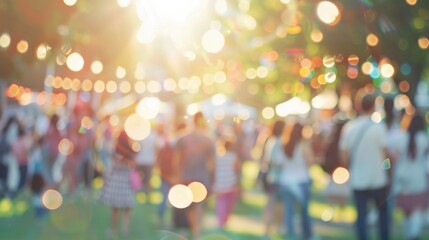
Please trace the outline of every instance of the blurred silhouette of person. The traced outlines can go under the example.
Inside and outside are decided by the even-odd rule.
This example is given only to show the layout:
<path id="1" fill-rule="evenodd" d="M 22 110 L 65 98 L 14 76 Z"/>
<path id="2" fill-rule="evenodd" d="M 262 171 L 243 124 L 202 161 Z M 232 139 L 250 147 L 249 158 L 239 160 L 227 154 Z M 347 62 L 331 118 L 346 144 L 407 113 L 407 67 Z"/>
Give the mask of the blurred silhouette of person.
<path id="1" fill-rule="evenodd" d="M 234 208 L 239 192 L 239 176 L 240 167 L 241 163 L 234 148 L 233 142 L 225 139 L 223 146 L 223 151 L 219 153 L 216 159 L 215 178 L 214 191 L 216 194 L 216 214 L 218 219 L 218 223 L 219 227 L 223 228 L 227 221 Z"/>
<path id="2" fill-rule="evenodd" d="M 215 143 L 209 136 L 207 132 L 206 120 L 201 112 L 197 112 L 194 116 L 193 120 L 194 128 L 188 133 L 180 137 L 177 142 L 174 155 L 175 160 L 175 169 L 177 169 L 177 181 L 182 184 L 188 185 L 192 182 L 198 182 L 203 184 L 208 191 L 212 189 L 214 181 L 215 161 Z M 205 202 L 200 203 L 192 203 L 186 210 L 187 219 L 193 236 L 197 240 L 201 233 L 201 226 L 202 220 L 205 210 Z"/>
<path id="3" fill-rule="evenodd" d="M 391 175 L 394 171 L 396 159 L 398 155 L 399 148 L 402 147 L 398 143 L 404 134 L 404 130 L 400 128 L 400 123 L 402 119 L 402 112 L 396 112 L 394 106 L 394 100 L 391 98 L 385 98 L 383 107 L 385 114 L 385 118 L 383 122 L 386 128 L 386 136 L 387 152 L 390 159 L 391 167 L 389 173 L 389 185 L 393 184 L 392 183 L 392 177 Z"/>
<path id="4" fill-rule="evenodd" d="M 102 203 L 112 208 L 111 223 L 111 227 L 108 233 L 108 237 L 117 237 L 118 214 L 122 211 L 122 236 L 125 237 L 129 234 L 129 229 L 131 217 L 131 209 L 135 204 L 135 193 L 131 186 L 130 175 L 132 170 L 135 166 L 135 153 L 132 149 L 130 140 L 125 131 L 121 131 L 117 139 L 115 149 L 115 155 L 113 160 L 112 171 L 106 175 L 104 185 L 101 191 L 100 200 Z"/>
<path id="5" fill-rule="evenodd" d="M 250 151 L 251 147 L 250 146 L 250 140 L 247 135 L 243 128 L 243 123 L 239 122 L 241 123 L 235 123 L 233 126 L 234 133 L 235 137 L 235 150 L 239 161 L 241 162 L 240 167 L 244 164 L 245 161 L 249 161 L 253 159 L 252 158 Z M 239 169 L 238 173 L 239 193 L 238 197 L 241 199 L 242 195 L 242 188 L 241 183 L 243 178 L 242 169 Z"/>
<path id="6" fill-rule="evenodd" d="M 58 158 L 59 152 L 59 142 L 63 139 L 63 135 L 58 128 L 59 119 L 58 115 L 55 114 L 51 116 L 46 134 L 45 134 L 43 143 L 44 165 L 46 169 L 45 182 L 46 180 L 47 185 L 53 186 L 58 184 L 54 179 L 54 165 Z"/>
<path id="7" fill-rule="evenodd" d="M 36 218 L 40 219 L 44 217 L 47 213 L 47 209 L 44 206 L 42 202 L 42 195 L 45 189 L 45 181 L 43 175 L 39 172 L 35 172 L 31 177 L 30 184 L 30 188 L 32 195 L 32 202 Z"/>
<path id="8" fill-rule="evenodd" d="M 6 196 L 9 191 L 8 181 L 9 173 L 9 166 L 11 150 L 11 144 L 14 138 L 12 133 L 14 129 L 15 123 L 14 117 L 10 117 L 2 128 L 0 134 L 0 190 L 0 199 Z"/>
<path id="9" fill-rule="evenodd" d="M 424 218 L 424 211 L 428 203 L 428 199 L 427 188 L 428 186 L 426 168 L 426 163 L 429 151 L 429 138 L 425 130 L 425 123 L 423 118 L 419 115 L 415 115 L 412 119 L 406 133 L 400 141 L 401 148 L 394 178 L 394 193 L 396 194 L 397 206 L 404 212 L 405 216 L 403 220 L 404 234 L 405 239 L 410 240 L 419 239 L 422 230 Z"/>
<path id="10" fill-rule="evenodd" d="M 19 165 L 12 147 L 19 138 L 20 135 L 24 132 L 24 128 L 21 123 L 17 117 L 13 115 L 14 116 L 9 117 L 6 123 L 1 132 L 1 136 L 0 146 L 1 150 L 0 155 L 0 159 L 5 167 L 1 174 L 2 184 L 2 188 L 0 192 L 11 197 L 15 197 L 16 191 L 19 186 L 20 176 L 20 170 Z"/>
<path id="11" fill-rule="evenodd" d="M 46 173 L 45 171 L 43 149 L 42 151 L 43 141 L 44 139 L 40 136 L 37 135 L 37 133 L 33 132 L 33 143 L 29 151 L 29 152 L 28 173 L 30 178 L 35 174 L 37 173 L 41 174 L 44 178 L 45 180 Z"/>
<path id="12" fill-rule="evenodd" d="M 160 221 L 161 225 L 165 225 L 165 215 L 167 204 L 168 192 L 172 186 L 174 182 L 174 177 L 176 169 L 174 169 L 173 162 L 174 150 L 175 144 L 175 136 L 169 136 L 167 133 L 166 125 L 161 124 L 158 126 L 158 130 L 160 142 L 160 147 L 156 157 L 156 163 L 159 170 L 160 175 L 161 179 L 161 188 L 162 200 L 158 206 L 158 214 Z M 177 130 L 175 135 L 179 134 L 181 128 L 180 126 Z"/>
<path id="13" fill-rule="evenodd" d="M 18 129 L 18 134 L 17 138 L 12 144 L 12 151 L 15 158 L 19 166 L 19 179 L 18 186 L 16 191 L 17 193 L 23 189 L 27 182 L 28 163 L 29 161 L 30 150 L 33 143 L 32 135 L 25 131 L 24 127 L 20 126 Z"/>
<path id="14" fill-rule="evenodd" d="M 314 155 L 312 151 L 312 147 L 310 142 L 303 138 L 303 125 L 299 123 L 295 123 L 292 128 L 287 142 L 284 146 L 284 150 L 286 155 L 286 159 L 282 164 L 279 184 L 280 182 L 280 192 L 284 202 L 284 221 L 287 232 L 290 237 L 295 238 L 296 234 L 294 228 L 294 218 L 295 206 L 297 203 L 300 207 L 301 213 L 301 223 L 303 239 L 312 239 L 313 235 L 311 219 L 309 213 L 310 190 L 311 184 L 311 180 L 308 167 L 314 163 Z"/>
<path id="15" fill-rule="evenodd" d="M 69 125 L 68 136 L 73 145 L 73 150 L 67 157 L 62 167 L 64 176 L 64 181 L 68 183 L 68 193 L 73 194 L 77 189 L 80 183 L 83 181 L 86 191 L 89 192 L 90 188 L 90 182 L 92 178 L 92 156 L 94 144 L 94 133 L 88 122 L 92 121 L 85 113 L 75 110 L 75 114 L 71 120 Z"/>
<path id="16" fill-rule="evenodd" d="M 153 168 L 156 163 L 156 154 L 160 146 L 158 134 L 155 130 L 149 132 L 149 135 L 144 139 L 139 142 L 140 146 L 140 150 L 136 156 L 137 170 L 139 171 L 143 184 L 143 189 L 146 194 L 146 203 L 150 203 L 150 192 L 152 191 L 152 187 L 150 181 L 152 177 Z"/>
<path id="17" fill-rule="evenodd" d="M 95 141 L 96 147 L 97 148 L 100 159 L 103 165 L 103 170 L 105 174 L 109 173 L 112 167 L 112 160 L 114 149 L 113 129 L 109 121 L 110 120 L 110 116 L 105 116 L 101 121 L 96 130 L 96 137 Z"/>
<path id="18" fill-rule="evenodd" d="M 361 240 L 368 240 L 366 223 L 368 203 L 374 202 L 378 212 L 378 227 L 380 239 L 385 240 L 389 239 L 389 229 L 388 208 L 387 203 L 389 192 L 388 171 L 382 167 L 387 156 L 386 131 L 385 127 L 381 124 L 376 123 L 371 120 L 371 116 L 375 109 L 375 96 L 363 90 L 357 92 L 355 104 L 356 109 L 360 114 L 357 118 L 346 123 L 343 129 L 340 141 L 340 150 L 341 158 L 345 166 L 349 166 L 350 176 L 350 186 L 353 191 L 353 196 L 357 211 L 357 220 L 356 225 L 358 238 Z"/>
<path id="19" fill-rule="evenodd" d="M 383 121 L 386 128 L 386 135 L 387 153 L 389 157 L 390 164 L 389 175 L 389 181 L 390 195 L 388 201 L 388 209 L 389 219 L 393 219 L 393 212 L 395 208 L 395 198 L 393 194 L 392 188 L 393 184 L 393 175 L 395 171 L 395 167 L 397 159 L 399 156 L 399 152 L 401 147 L 400 143 L 402 138 L 404 134 L 404 130 L 400 126 L 403 114 L 400 112 L 395 110 L 394 102 L 393 98 L 385 97 L 383 107 L 385 113 L 385 117 Z M 371 211 L 369 215 L 369 220 L 376 220 L 376 218 L 371 218 Z M 375 213 L 373 216 L 377 216 Z M 394 224 L 391 221 L 390 224 Z"/>
<path id="20" fill-rule="evenodd" d="M 278 192 L 281 170 L 283 165 L 286 160 L 286 156 L 283 150 L 282 143 L 282 136 L 284 129 L 286 123 L 282 120 L 277 120 L 273 125 L 271 130 L 271 134 L 266 140 L 263 146 L 263 153 L 261 157 L 261 171 L 265 173 L 266 177 L 264 177 L 263 184 L 264 191 L 266 192 L 268 198 L 263 211 L 264 218 L 265 224 L 265 237 L 268 238 L 271 228 L 276 216 L 276 206 L 279 201 Z"/>
<path id="21" fill-rule="evenodd" d="M 328 200 L 328 202 L 332 204 L 332 210 L 335 216 L 336 212 L 334 208 L 338 206 L 340 208 L 338 212 L 341 217 L 341 211 L 346 205 L 351 193 L 350 185 L 346 182 L 341 184 L 335 182 L 333 178 L 333 174 L 335 170 L 339 167 L 345 167 L 340 159 L 339 143 L 342 130 L 346 122 L 345 120 L 337 120 L 334 127 L 332 135 L 327 145 L 325 152 L 324 168 L 325 172 L 329 175 L 329 181 L 327 186 L 324 191 Z"/>

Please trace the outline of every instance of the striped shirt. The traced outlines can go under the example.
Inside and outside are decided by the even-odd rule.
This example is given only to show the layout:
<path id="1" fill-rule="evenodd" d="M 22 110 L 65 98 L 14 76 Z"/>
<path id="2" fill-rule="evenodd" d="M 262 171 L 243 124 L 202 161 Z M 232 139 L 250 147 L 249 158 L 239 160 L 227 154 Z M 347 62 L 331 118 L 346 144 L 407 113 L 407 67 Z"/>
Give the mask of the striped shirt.
<path id="1" fill-rule="evenodd" d="M 228 191 L 236 186 L 238 179 L 237 175 L 237 171 L 235 170 L 236 160 L 237 162 L 237 157 L 236 153 L 232 152 L 227 152 L 222 156 L 217 156 L 216 161 L 215 184 L 215 191 L 220 192 Z"/>

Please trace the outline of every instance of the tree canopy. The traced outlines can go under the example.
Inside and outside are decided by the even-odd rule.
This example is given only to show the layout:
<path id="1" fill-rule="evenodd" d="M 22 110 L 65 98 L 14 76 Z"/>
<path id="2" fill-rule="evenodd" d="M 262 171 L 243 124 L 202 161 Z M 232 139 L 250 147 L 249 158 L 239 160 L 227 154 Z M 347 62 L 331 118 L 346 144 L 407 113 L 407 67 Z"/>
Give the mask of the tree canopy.
<path id="1" fill-rule="evenodd" d="M 40 0 L 35 1 L 5 0 L 0 5 L 0 78 L 39 90 L 43 89 L 48 65 L 54 66 L 54 74 L 62 77 L 107 81 L 114 80 L 143 81 L 154 80 L 162 83 L 171 78 L 180 89 L 164 95 L 170 97 L 191 93 L 197 98 L 222 92 L 248 104 L 259 107 L 278 103 L 294 96 L 310 97 L 327 88 L 338 89 L 345 85 L 354 89 L 371 82 L 383 93 L 405 93 L 412 100 L 419 81 L 427 75 L 429 35 L 429 6 L 421 0 L 365 0 L 323 1 L 279 0 L 257 1 L 248 0 L 184 1 L 157 1 L 125 0 L 113 1 L 91 0 L 68 1 Z M 70 70 L 67 63 L 69 56 L 75 52 L 79 53 L 86 62 L 79 71 Z M 220 41 L 224 42 L 219 49 L 209 50 L 203 41 L 216 41 L 217 33 L 221 34 Z M 103 70 L 95 74 L 91 66 L 94 61 L 102 62 Z M 324 23 L 321 18 L 321 14 L 332 18 L 332 22 Z M 126 73 L 125 77 L 118 75 L 118 68 Z M 183 7 L 190 3 L 188 10 Z"/>

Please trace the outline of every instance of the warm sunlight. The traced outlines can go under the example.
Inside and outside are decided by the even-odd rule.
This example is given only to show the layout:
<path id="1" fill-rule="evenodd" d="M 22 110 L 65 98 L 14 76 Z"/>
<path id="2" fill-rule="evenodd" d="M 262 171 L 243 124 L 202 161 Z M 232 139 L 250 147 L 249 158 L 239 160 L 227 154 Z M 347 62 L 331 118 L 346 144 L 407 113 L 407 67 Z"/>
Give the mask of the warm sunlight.
<path id="1" fill-rule="evenodd" d="M 183 23 L 191 14 L 195 14 L 196 9 L 201 3 L 201 1 L 195 0 L 183 0 L 179 1 L 175 0 L 139 0 L 136 2 L 137 12 L 140 18 L 143 22 L 149 18 L 157 22 L 166 22 L 174 24 L 175 23 Z"/>

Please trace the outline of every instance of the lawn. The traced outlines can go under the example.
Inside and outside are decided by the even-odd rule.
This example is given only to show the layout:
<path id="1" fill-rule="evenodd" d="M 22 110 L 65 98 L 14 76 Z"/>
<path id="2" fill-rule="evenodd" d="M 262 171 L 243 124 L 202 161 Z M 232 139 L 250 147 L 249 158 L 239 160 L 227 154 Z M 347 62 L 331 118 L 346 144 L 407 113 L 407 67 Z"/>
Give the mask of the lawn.
<path id="1" fill-rule="evenodd" d="M 91 195 L 79 194 L 75 196 L 65 197 L 63 203 L 59 209 L 50 212 L 46 218 L 39 220 L 34 217 L 33 210 L 28 197 L 30 193 L 24 193 L 15 200 L 3 199 L 0 203 L 0 239 L 8 239 L 19 240 L 23 239 L 58 240 L 67 240 L 108 239 L 105 234 L 110 222 L 110 211 L 108 207 L 98 203 L 97 197 L 101 183 L 98 179 L 94 184 L 94 191 Z M 208 212 L 204 219 L 204 231 L 201 239 L 208 240 L 219 240 L 226 239 L 249 240 L 262 239 L 264 227 L 261 214 L 265 199 L 264 194 L 253 185 L 253 179 L 256 173 L 253 164 L 245 166 L 245 177 L 243 183 L 245 190 L 242 197 L 229 221 L 225 230 L 221 230 L 216 227 L 216 219 L 213 211 L 214 201 L 213 197 L 208 198 Z M 335 213 L 330 205 L 326 203 L 320 191 L 324 186 L 320 169 L 313 169 L 312 173 L 315 183 L 313 189 L 313 200 L 310 207 L 310 211 L 314 221 L 314 230 L 320 239 L 354 239 L 354 230 L 352 226 L 355 216 L 355 212 L 351 205 L 347 206 L 341 213 Z M 182 236 L 188 239 L 188 233 L 182 229 L 172 229 L 169 225 L 161 227 L 156 212 L 156 204 L 162 199 L 158 191 L 150 195 L 150 202 L 143 193 L 136 194 L 137 204 L 132 213 L 132 223 L 129 237 L 119 239 L 178 239 Z M 399 224 L 402 216 L 399 212 L 395 212 L 394 239 L 402 239 Z M 283 239 L 279 234 L 272 234 L 272 240 Z M 422 239 L 429 239 L 429 232 L 427 228 Z M 152 182 L 154 186 L 159 186 L 159 180 L 155 178 Z M 171 217 L 169 212 L 167 219 Z"/>

